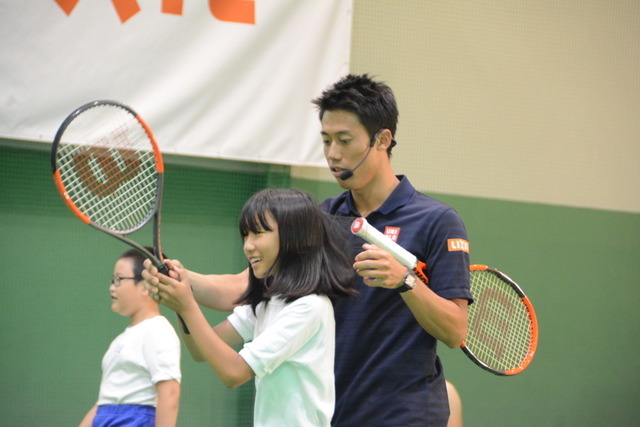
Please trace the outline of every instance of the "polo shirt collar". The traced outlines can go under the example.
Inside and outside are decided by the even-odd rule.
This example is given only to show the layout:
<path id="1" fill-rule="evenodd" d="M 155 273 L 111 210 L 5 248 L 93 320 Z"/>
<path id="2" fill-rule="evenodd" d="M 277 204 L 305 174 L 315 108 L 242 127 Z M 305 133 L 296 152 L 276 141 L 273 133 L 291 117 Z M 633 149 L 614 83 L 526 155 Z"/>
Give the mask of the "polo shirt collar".
<path id="1" fill-rule="evenodd" d="M 406 204 L 414 193 L 415 189 L 409 181 L 407 177 L 403 175 L 396 175 L 400 182 L 397 186 L 385 201 L 380 208 L 371 213 L 379 213 L 383 215 L 387 215 Z M 356 209 L 351 192 L 349 190 L 346 194 L 345 203 L 341 206 L 336 213 L 343 215 L 354 216 L 360 216 Z"/>

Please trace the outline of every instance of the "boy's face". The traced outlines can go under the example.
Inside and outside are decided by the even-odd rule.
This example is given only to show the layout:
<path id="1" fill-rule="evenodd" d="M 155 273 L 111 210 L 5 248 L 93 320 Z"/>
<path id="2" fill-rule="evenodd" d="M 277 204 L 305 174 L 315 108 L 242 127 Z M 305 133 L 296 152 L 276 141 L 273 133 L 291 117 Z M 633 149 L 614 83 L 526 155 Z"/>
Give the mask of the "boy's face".
<path id="1" fill-rule="evenodd" d="M 325 112 L 321 120 L 321 132 L 324 150 L 324 154 L 331 172 L 340 186 L 346 189 L 360 189 L 372 181 L 379 169 L 380 161 L 389 161 L 385 151 L 377 150 L 375 145 L 365 161 L 354 171 L 353 176 L 345 180 L 340 179 L 340 175 L 343 171 L 355 168 L 366 155 L 369 148 L 370 138 L 366 129 L 355 114 L 342 110 L 333 110 Z"/>
<path id="2" fill-rule="evenodd" d="M 120 285 L 111 284 L 109 288 L 111 297 L 111 308 L 114 312 L 123 316 L 133 317 L 139 311 L 145 302 L 145 298 L 150 298 L 142 283 L 136 283 L 135 279 L 131 279 L 134 275 L 133 266 L 134 266 L 132 258 L 121 258 L 116 262 L 113 274 L 115 278 L 124 278 L 117 281 Z"/>

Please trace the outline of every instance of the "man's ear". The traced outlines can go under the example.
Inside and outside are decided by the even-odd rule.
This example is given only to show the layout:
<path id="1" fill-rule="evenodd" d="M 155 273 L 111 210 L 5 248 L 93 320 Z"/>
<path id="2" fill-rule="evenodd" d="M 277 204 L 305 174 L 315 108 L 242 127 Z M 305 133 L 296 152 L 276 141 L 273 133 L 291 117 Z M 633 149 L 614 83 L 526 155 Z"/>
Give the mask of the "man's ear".
<path id="1" fill-rule="evenodd" d="M 393 137 L 390 130 L 388 129 L 382 129 L 379 133 L 376 139 L 375 143 L 378 150 L 388 150 L 388 149 L 392 143 L 393 139 Z"/>

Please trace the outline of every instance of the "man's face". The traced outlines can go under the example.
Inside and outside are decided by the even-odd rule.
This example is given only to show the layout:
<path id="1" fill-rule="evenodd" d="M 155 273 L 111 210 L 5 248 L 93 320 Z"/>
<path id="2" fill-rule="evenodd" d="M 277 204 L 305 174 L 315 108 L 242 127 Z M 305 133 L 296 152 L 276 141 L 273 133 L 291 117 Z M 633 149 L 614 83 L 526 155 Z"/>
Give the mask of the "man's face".
<path id="1" fill-rule="evenodd" d="M 357 189 L 368 183 L 373 175 L 377 161 L 376 156 L 380 154 L 374 148 L 367 158 L 355 172 L 352 177 L 345 180 L 340 179 L 340 175 L 343 171 L 354 168 L 365 157 L 369 148 L 370 138 L 366 129 L 355 114 L 342 110 L 333 110 L 324 112 L 321 122 L 324 154 L 331 172 L 341 187 L 347 189 Z"/>

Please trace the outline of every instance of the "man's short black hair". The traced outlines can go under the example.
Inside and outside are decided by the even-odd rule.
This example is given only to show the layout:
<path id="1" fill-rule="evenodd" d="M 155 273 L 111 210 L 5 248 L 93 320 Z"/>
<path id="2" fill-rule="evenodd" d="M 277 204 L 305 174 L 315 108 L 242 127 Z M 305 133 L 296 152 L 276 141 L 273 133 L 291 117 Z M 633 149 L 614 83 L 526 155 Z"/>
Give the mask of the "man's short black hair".
<path id="1" fill-rule="evenodd" d="M 395 97 L 390 87 L 386 83 L 374 81 L 368 74 L 358 75 L 348 74 L 327 89 L 318 97 L 311 101 L 318 108 L 320 121 L 326 111 L 343 110 L 356 115 L 371 137 L 380 129 L 389 129 L 394 139 L 398 120 L 398 109 Z"/>

